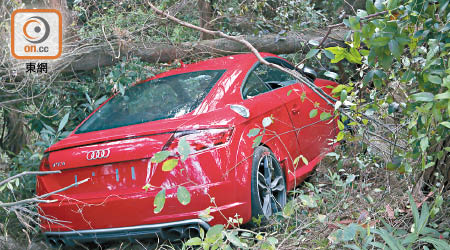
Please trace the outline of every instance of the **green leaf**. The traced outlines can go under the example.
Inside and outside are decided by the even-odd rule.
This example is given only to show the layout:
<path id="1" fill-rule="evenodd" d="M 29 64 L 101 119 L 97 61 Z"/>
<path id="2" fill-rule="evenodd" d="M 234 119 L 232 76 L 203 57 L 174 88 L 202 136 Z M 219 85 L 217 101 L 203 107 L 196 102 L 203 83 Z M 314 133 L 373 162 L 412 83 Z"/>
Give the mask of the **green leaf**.
<path id="1" fill-rule="evenodd" d="M 178 200 L 182 205 L 186 205 L 190 203 L 191 199 L 191 197 L 189 192 L 185 187 L 180 185 L 177 190 L 177 196 Z"/>
<path id="2" fill-rule="evenodd" d="M 178 144 L 178 152 L 179 152 L 181 156 L 181 160 L 184 162 L 187 159 L 191 152 L 191 148 L 188 142 L 187 142 L 185 137 L 181 138 Z"/>
<path id="3" fill-rule="evenodd" d="M 298 163 L 300 159 L 300 156 L 299 156 L 295 158 L 293 162 L 294 166 L 295 166 L 295 168 Z"/>
<path id="4" fill-rule="evenodd" d="M 395 238 L 383 228 L 379 228 L 381 229 L 373 229 L 372 231 L 375 233 L 380 235 L 381 237 L 391 249 L 396 250 L 405 250 L 405 248 L 401 246 L 397 239 Z"/>
<path id="5" fill-rule="evenodd" d="M 151 162 L 154 163 L 159 163 L 167 159 L 167 157 L 172 153 L 169 151 L 164 150 L 164 151 L 157 152 L 151 159 Z"/>
<path id="6" fill-rule="evenodd" d="M 356 48 L 350 48 L 349 53 L 345 53 L 345 57 L 349 62 L 354 63 L 361 64 L 361 62 L 362 58 L 360 54 Z"/>
<path id="7" fill-rule="evenodd" d="M 250 138 L 253 137 L 259 134 L 260 130 L 259 128 L 254 128 L 248 131 L 250 132 L 246 135 Z"/>
<path id="8" fill-rule="evenodd" d="M 392 38 L 382 36 L 381 37 L 377 37 L 371 40 L 370 43 L 373 46 L 377 47 L 381 47 L 387 45 L 391 39 Z"/>
<path id="9" fill-rule="evenodd" d="M 331 60 L 335 58 L 334 54 L 328 50 L 323 50 L 324 53 L 326 57 L 330 59 Z"/>
<path id="10" fill-rule="evenodd" d="M 265 128 L 269 126 L 273 123 L 273 119 L 270 117 L 265 117 L 262 121 L 262 126 Z"/>
<path id="11" fill-rule="evenodd" d="M 342 241 L 349 241 L 354 239 L 356 235 L 357 229 L 358 229 L 356 224 L 352 223 L 347 226 L 348 227 L 343 228 Z"/>
<path id="12" fill-rule="evenodd" d="M 356 16 L 357 17 L 353 16 L 350 16 L 349 19 L 349 24 L 351 29 L 355 31 L 361 30 L 360 29 L 360 18 Z"/>
<path id="13" fill-rule="evenodd" d="M 302 155 L 299 155 L 299 156 L 295 158 L 293 164 L 296 166 L 300 159 L 302 159 L 302 161 L 305 165 L 309 165 L 307 164 L 309 163 L 306 157 Z"/>
<path id="14" fill-rule="evenodd" d="M 308 59 L 316 55 L 319 51 L 319 49 L 312 49 L 306 54 L 305 59 Z"/>
<path id="15" fill-rule="evenodd" d="M 337 85 L 332 91 L 332 93 L 338 93 L 342 91 L 345 87 L 345 85 L 339 84 L 341 85 Z"/>
<path id="16" fill-rule="evenodd" d="M 415 101 L 418 101 L 429 102 L 433 101 L 434 97 L 435 96 L 431 93 L 427 92 L 422 92 L 418 93 L 411 95 L 411 99 Z"/>
<path id="17" fill-rule="evenodd" d="M 433 246 L 437 249 L 441 250 L 450 249 L 450 245 L 444 240 L 434 238 L 430 237 L 424 237 L 419 239 L 419 241 L 421 241 L 433 244 Z"/>
<path id="18" fill-rule="evenodd" d="M 399 1 L 400 0 L 389 0 L 387 5 L 387 9 L 390 10 L 392 10 L 398 7 Z"/>
<path id="19" fill-rule="evenodd" d="M 347 90 L 343 89 L 340 94 L 340 101 L 343 102 L 347 99 Z"/>
<path id="20" fill-rule="evenodd" d="M 340 141 L 344 138 L 344 134 L 345 135 L 343 131 L 340 131 L 337 136 L 336 140 L 339 141 Z"/>
<path id="21" fill-rule="evenodd" d="M 202 242 L 202 241 L 199 237 L 195 237 L 190 239 L 184 244 L 187 246 L 200 246 Z"/>
<path id="22" fill-rule="evenodd" d="M 373 0 L 366 0 L 366 10 L 368 13 L 369 14 L 374 14 L 376 11 L 376 9 L 373 3 Z"/>
<path id="23" fill-rule="evenodd" d="M 339 120 L 337 122 L 339 130 L 344 130 L 345 129 L 345 125 Z"/>
<path id="24" fill-rule="evenodd" d="M 237 237 L 232 233 L 226 233 L 227 238 L 231 243 L 237 247 L 242 247 L 240 248 L 246 247 L 246 244 L 243 244 L 239 238 Z"/>
<path id="25" fill-rule="evenodd" d="M 337 73 L 329 71 L 327 71 L 323 74 L 326 76 L 336 80 L 339 79 L 339 75 Z"/>
<path id="26" fill-rule="evenodd" d="M 381 65 L 383 68 L 383 69 L 387 71 L 392 67 L 393 57 L 392 55 L 385 55 L 380 58 L 381 59 L 380 61 Z"/>
<path id="27" fill-rule="evenodd" d="M 340 61 L 345 58 L 346 49 L 341 47 L 337 47 L 339 46 L 335 47 L 331 47 L 324 49 L 328 51 L 329 51 L 334 54 L 334 59 L 331 60 L 331 63 L 336 63 Z"/>
<path id="28" fill-rule="evenodd" d="M 429 82 L 436 84 L 440 84 L 438 85 L 442 84 L 442 80 L 439 76 L 435 75 L 429 75 L 428 77 L 428 81 L 431 81 Z"/>
<path id="29" fill-rule="evenodd" d="M 303 103 L 306 97 L 306 92 L 302 92 L 302 93 L 300 97 L 302 103 Z"/>
<path id="30" fill-rule="evenodd" d="M 311 196 L 307 195 L 300 195 L 300 199 L 301 201 L 303 206 L 307 206 L 308 207 L 313 208 L 317 207 L 317 203 L 315 199 Z"/>
<path id="31" fill-rule="evenodd" d="M 429 142 L 428 137 L 423 137 L 420 142 L 420 146 L 423 152 L 425 152 L 429 145 Z"/>
<path id="32" fill-rule="evenodd" d="M 293 90 L 292 89 L 287 92 L 287 96 L 289 96 L 292 92 Z"/>
<path id="33" fill-rule="evenodd" d="M 355 33 L 354 31 L 353 38 L 353 42 L 354 46 L 352 46 L 356 49 L 358 49 L 360 46 L 361 36 L 361 32 L 357 31 Z M 366 49 L 367 53 L 369 52 Z"/>
<path id="34" fill-rule="evenodd" d="M 154 203 L 154 212 L 155 214 L 160 213 L 164 206 L 165 202 L 165 189 L 163 188 L 162 190 L 158 192 L 159 193 L 155 196 Z"/>
<path id="35" fill-rule="evenodd" d="M 450 122 L 446 121 L 442 122 L 439 124 L 448 128 L 450 128 Z"/>
<path id="36" fill-rule="evenodd" d="M 60 122 L 58 128 L 58 132 L 59 132 L 63 129 L 66 124 L 67 124 L 70 113 L 69 111 L 63 118 Z"/>
<path id="37" fill-rule="evenodd" d="M 320 119 L 323 121 L 328 119 L 333 116 L 331 114 L 326 112 L 322 112 L 320 115 Z"/>
<path id="38" fill-rule="evenodd" d="M 419 220 L 419 214 L 417 206 L 411 194 L 409 192 L 409 198 L 411 209 L 413 216 L 415 224 L 414 226 L 417 227 Z M 415 231 L 417 231 L 416 229 Z"/>
<path id="39" fill-rule="evenodd" d="M 414 233 L 421 234 L 422 234 L 423 229 L 425 228 L 428 221 L 429 215 L 429 208 L 427 203 L 425 201 L 422 206 L 421 213 L 420 218 L 419 216 L 418 227 L 418 231 Z"/>
<path id="40" fill-rule="evenodd" d="M 290 216 L 294 214 L 295 210 L 295 205 L 294 200 L 290 200 L 290 201 L 286 203 L 285 207 L 283 209 L 283 215 L 285 218 L 289 218 Z"/>
<path id="41" fill-rule="evenodd" d="M 318 111 L 317 109 L 312 109 L 309 114 L 310 119 L 311 118 L 314 118 L 316 115 L 317 117 Z"/>
<path id="42" fill-rule="evenodd" d="M 150 184 L 148 183 L 141 188 L 143 189 L 147 192 L 150 187 Z"/>
<path id="43" fill-rule="evenodd" d="M 437 100 L 446 99 L 450 99 L 450 91 L 449 91 L 442 93 L 435 96 L 434 99 Z"/>
<path id="44" fill-rule="evenodd" d="M 259 146 L 262 140 L 262 136 L 263 137 L 261 134 L 260 136 L 256 137 L 253 142 L 252 148 L 255 148 Z"/>
<path id="45" fill-rule="evenodd" d="M 168 160 L 167 160 L 163 163 L 162 170 L 165 171 L 170 171 L 174 169 L 178 163 L 178 159 L 170 159 Z"/>
<path id="46" fill-rule="evenodd" d="M 394 39 L 393 39 L 391 40 L 390 40 L 388 44 L 389 46 L 389 48 L 391 52 L 394 57 L 399 58 L 401 55 L 402 54 L 400 50 L 398 42 Z"/>
<path id="47" fill-rule="evenodd" d="M 307 158 L 302 155 L 300 157 L 305 165 L 308 165 L 309 162 L 308 162 Z"/>
<path id="48" fill-rule="evenodd" d="M 206 238 L 209 242 L 215 242 L 220 236 L 221 238 L 222 231 L 224 230 L 224 226 L 220 224 L 212 227 L 207 231 Z"/>

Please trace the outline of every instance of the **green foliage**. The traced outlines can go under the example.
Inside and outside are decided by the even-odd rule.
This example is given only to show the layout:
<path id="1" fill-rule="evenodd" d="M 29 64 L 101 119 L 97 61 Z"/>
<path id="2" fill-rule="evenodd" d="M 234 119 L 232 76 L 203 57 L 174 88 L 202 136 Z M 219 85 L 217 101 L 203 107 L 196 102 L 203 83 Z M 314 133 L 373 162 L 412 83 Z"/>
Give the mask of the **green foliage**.
<path id="1" fill-rule="evenodd" d="M 366 13 L 360 10 L 356 16 L 351 16 L 343 22 L 352 30 L 352 39 L 348 47 L 335 47 L 324 49 L 334 54 L 331 63 L 336 63 L 344 59 L 350 63 L 363 65 L 360 74 L 363 79 L 360 85 L 356 88 L 349 83 L 352 88 L 343 90 L 343 84 L 334 89 L 333 93 L 340 94 L 341 101 L 347 100 L 358 104 L 348 108 L 354 112 L 352 118 L 356 121 L 348 125 L 367 127 L 367 120 L 361 119 L 361 114 L 396 119 L 401 125 L 407 129 L 404 133 L 390 135 L 388 139 L 403 139 L 409 143 L 411 150 L 396 149 L 394 153 L 402 159 L 399 164 L 388 164 L 390 169 L 397 169 L 402 172 L 412 164 L 419 171 L 431 167 L 447 153 L 442 149 L 435 150 L 434 146 L 448 137 L 450 114 L 450 39 L 449 32 L 441 32 L 450 30 L 448 1 L 443 0 L 432 4 L 427 1 L 374 1 L 367 0 L 366 5 Z M 359 19 L 367 14 L 373 14 L 384 10 L 388 10 L 387 14 L 363 22 Z M 358 98 L 359 92 L 370 91 L 370 96 L 366 99 Z M 342 130 L 338 135 L 337 141 L 343 140 L 345 135 Z M 399 113 L 394 111 L 399 102 L 402 106 Z M 359 131 L 365 133 L 364 129 Z"/>
<path id="2" fill-rule="evenodd" d="M 191 154 L 192 150 L 188 142 L 187 142 L 185 137 L 184 137 L 180 139 L 178 146 L 178 151 L 181 157 L 181 160 L 184 162 L 188 157 Z"/>
<path id="3" fill-rule="evenodd" d="M 214 249 L 247 249 L 251 246 L 256 249 L 269 250 L 275 250 L 278 242 L 277 238 L 271 237 L 264 237 L 263 235 L 251 231 L 235 229 L 230 230 L 226 230 L 223 225 L 216 225 L 208 229 L 206 236 L 202 228 L 200 231 L 200 236 L 192 238 L 186 241 L 183 246 L 183 249 L 194 246 L 200 247 L 205 250 Z"/>
<path id="4" fill-rule="evenodd" d="M 177 196 L 178 200 L 181 204 L 186 205 L 190 203 L 191 199 L 191 197 L 189 191 L 183 186 L 179 186 L 177 190 Z"/>
<path id="5" fill-rule="evenodd" d="M 164 206 L 166 198 L 166 191 L 163 187 L 157 194 L 155 197 L 154 202 L 154 212 L 155 214 L 160 213 Z"/>
<path id="6" fill-rule="evenodd" d="M 410 199 L 411 209 L 413 216 L 414 222 L 413 226 L 409 232 L 402 230 L 397 230 L 392 227 L 383 221 L 384 227 L 380 228 L 364 228 L 357 224 L 352 223 L 334 232 L 331 236 L 335 243 L 345 243 L 344 247 L 352 249 L 368 249 L 371 247 L 375 247 L 376 249 L 409 250 L 419 243 L 429 243 L 436 249 L 440 250 L 449 249 L 450 247 L 446 241 L 439 238 L 440 234 L 434 229 L 427 227 L 428 221 L 430 214 L 429 208 L 427 202 L 423 202 L 421 214 L 418 210 L 417 205 L 411 195 L 409 195 Z M 382 242 L 377 240 L 381 238 Z M 375 237 L 377 234 L 380 238 Z"/>
<path id="7" fill-rule="evenodd" d="M 165 171 L 171 171 L 176 167 L 178 163 L 178 159 L 171 159 L 164 161 L 164 162 L 162 166 L 162 170 Z"/>

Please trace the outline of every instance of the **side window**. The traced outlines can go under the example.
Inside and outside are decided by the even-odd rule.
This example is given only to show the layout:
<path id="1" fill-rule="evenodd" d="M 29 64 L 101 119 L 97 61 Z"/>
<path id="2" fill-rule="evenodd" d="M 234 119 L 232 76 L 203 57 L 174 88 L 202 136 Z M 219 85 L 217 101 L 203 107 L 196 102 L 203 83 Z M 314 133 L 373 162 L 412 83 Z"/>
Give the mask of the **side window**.
<path id="1" fill-rule="evenodd" d="M 259 65 L 255 70 L 256 74 L 266 83 L 268 84 L 273 83 L 278 83 L 282 86 L 284 86 L 283 83 L 286 82 L 290 81 L 295 80 L 295 78 L 289 74 L 282 71 L 278 69 L 265 65 Z"/>
<path id="2" fill-rule="evenodd" d="M 245 83 L 242 92 L 243 99 L 247 99 L 252 97 L 269 91 L 274 89 L 292 84 L 296 82 L 296 80 L 293 76 L 278 69 L 262 64 L 260 64 L 251 72 Z"/>
<path id="3" fill-rule="evenodd" d="M 244 84 L 243 91 L 242 90 L 243 98 L 247 99 L 263 93 L 267 92 L 271 90 L 263 81 L 258 75 L 255 70 L 251 72 L 246 81 Z"/>

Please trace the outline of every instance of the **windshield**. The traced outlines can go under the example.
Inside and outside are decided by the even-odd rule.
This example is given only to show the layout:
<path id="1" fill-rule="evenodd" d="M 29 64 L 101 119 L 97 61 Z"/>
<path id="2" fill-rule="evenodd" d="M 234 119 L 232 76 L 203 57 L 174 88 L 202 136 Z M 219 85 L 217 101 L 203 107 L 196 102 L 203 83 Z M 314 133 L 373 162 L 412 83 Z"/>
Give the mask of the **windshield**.
<path id="1" fill-rule="evenodd" d="M 76 134 L 120 127 L 164 119 L 178 117 L 193 111 L 201 102 L 206 96 L 225 71 L 226 70 L 208 70 L 185 73 L 152 80 L 139 84 L 133 86 L 126 90 L 124 95 L 119 94 L 114 97 L 104 105 L 79 127 Z"/>

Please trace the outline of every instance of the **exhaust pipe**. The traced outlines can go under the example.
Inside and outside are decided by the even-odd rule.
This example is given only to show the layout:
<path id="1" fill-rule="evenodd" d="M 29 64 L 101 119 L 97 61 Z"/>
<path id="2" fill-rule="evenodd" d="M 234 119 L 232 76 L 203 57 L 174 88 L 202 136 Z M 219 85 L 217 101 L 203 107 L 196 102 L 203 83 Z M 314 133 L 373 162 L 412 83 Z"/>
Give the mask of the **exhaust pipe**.
<path id="1" fill-rule="evenodd" d="M 198 226 L 190 226 L 186 227 L 183 231 L 183 237 L 190 238 L 197 236 L 201 235 L 200 234 L 200 231 Z"/>
<path id="2" fill-rule="evenodd" d="M 174 227 L 176 228 L 171 228 L 167 229 L 164 233 L 165 238 L 171 241 L 176 240 L 180 240 L 182 238 L 183 234 L 183 229 L 180 227 Z"/>

